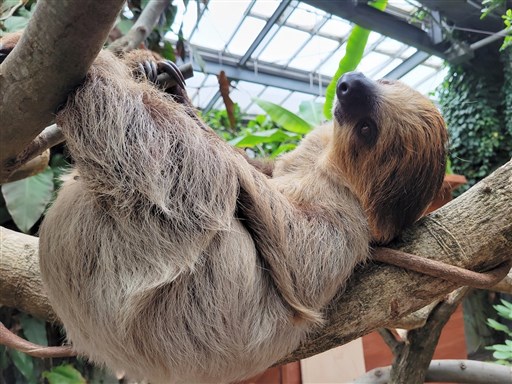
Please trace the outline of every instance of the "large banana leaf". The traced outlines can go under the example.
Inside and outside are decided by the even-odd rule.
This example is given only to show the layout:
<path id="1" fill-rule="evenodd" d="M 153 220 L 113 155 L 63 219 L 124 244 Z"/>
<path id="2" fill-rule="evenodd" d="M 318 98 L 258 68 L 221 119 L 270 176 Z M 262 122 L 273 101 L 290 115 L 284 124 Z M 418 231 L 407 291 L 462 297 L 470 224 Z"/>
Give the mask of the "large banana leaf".
<path id="1" fill-rule="evenodd" d="M 300 134 L 305 134 L 311 131 L 313 127 L 312 125 L 297 115 L 290 111 L 284 108 L 279 105 L 266 101 L 259 99 L 255 99 L 255 102 L 268 114 L 272 121 L 283 127 L 287 131 Z"/>

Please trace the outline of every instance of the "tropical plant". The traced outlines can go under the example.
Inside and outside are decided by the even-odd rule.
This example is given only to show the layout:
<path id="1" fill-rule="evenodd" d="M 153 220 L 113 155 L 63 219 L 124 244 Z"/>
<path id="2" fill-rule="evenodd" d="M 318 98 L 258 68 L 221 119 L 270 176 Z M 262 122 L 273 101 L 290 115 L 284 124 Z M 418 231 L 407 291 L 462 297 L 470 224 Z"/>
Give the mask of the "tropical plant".
<path id="1" fill-rule="evenodd" d="M 496 344 L 485 348 L 492 351 L 493 351 L 493 356 L 497 361 L 497 363 L 505 365 L 512 365 L 512 330 L 506 325 L 490 318 L 487 321 L 488 326 L 495 330 L 500 331 L 505 333 L 507 338 L 503 344 Z M 501 300 L 501 304 L 495 305 L 493 306 L 499 316 L 503 318 L 507 321 L 512 321 L 512 303 L 505 300 Z"/>

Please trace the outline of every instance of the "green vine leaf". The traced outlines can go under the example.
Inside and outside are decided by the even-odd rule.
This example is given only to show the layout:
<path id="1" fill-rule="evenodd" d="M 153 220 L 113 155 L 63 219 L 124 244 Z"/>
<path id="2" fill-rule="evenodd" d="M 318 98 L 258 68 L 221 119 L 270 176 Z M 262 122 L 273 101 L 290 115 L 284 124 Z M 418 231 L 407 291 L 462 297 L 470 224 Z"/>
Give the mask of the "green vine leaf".
<path id="1" fill-rule="evenodd" d="M 43 372 L 42 376 L 47 379 L 49 384 L 86 384 L 86 381 L 80 372 L 76 369 L 70 364 L 65 364 L 56 367 L 48 371 Z"/>
<path id="2" fill-rule="evenodd" d="M 44 212 L 48 203 L 50 202 L 54 188 L 53 179 L 53 171 L 49 166 L 46 170 L 34 176 L 2 185 L 2 193 L 6 203 L 7 208 L 13 220 L 18 228 L 25 233 L 28 233 L 31 227 L 37 222 Z"/>

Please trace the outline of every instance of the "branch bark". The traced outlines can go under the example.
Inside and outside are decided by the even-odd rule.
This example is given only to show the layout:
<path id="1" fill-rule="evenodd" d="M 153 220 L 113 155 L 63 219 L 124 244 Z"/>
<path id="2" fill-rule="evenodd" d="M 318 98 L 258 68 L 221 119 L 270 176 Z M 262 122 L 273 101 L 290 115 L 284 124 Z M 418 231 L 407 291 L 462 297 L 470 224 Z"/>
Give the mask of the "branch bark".
<path id="1" fill-rule="evenodd" d="M 467 192 L 444 207 L 421 220 L 403 234 L 402 238 L 390 247 L 478 271 L 485 271 L 509 259 L 512 246 L 512 160 Z M 458 288 L 456 284 L 386 265 L 371 262 L 357 270 L 344 292 L 331 304 L 326 313 L 327 324 L 313 335 L 297 350 L 279 363 L 298 360 L 346 343 L 377 328 L 388 326 L 404 316 L 421 308 Z M 52 318 L 53 314 L 42 289 L 39 273 L 36 238 L 11 231 L 2 228 L 0 233 L 2 244 L 0 255 L 0 303 L 46 319 Z"/>
<path id="2" fill-rule="evenodd" d="M 91 64 L 101 49 L 125 0 L 98 1 L 94 0 L 62 0 L 60 1 L 40 1 L 25 32 L 18 45 L 0 66 L 0 143 L 0 179 L 6 178 L 12 171 L 9 165 L 18 163 L 17 156 L 24 156 L 23 151 L 45 126 L 51 124 L 55 112 L 59 105 L 64 103 L 69 92 L 83 80 Z"/>
<path id="3" fill-rule="evenodd" d="M 397 384 L 424 383 L 429 366 L 443 328 L 467 292 L 469 288 L 463 287 L 451 293 L 447 300 L 440 302 L 432 311 L 426 323 L 423 327 L 413 330 L 407 333 L 406 342 L 402 344 L 397 348 L 393 350 L 394 358 L 390 375 L 389 384 Z"/>
<path id="4" fill-rule="evenodd" d="M 493 363 L 468 360 L 433 360 L 430 364 L 425 379 L 426 382 L 443 382 L 484 384 L 500 384 L 512 382 L 512 368 Z M 355 380 L 353 384 L 388 384 L 390 379 L 391 366 L 374 369 L 368 372 L 363 376 Z"/>

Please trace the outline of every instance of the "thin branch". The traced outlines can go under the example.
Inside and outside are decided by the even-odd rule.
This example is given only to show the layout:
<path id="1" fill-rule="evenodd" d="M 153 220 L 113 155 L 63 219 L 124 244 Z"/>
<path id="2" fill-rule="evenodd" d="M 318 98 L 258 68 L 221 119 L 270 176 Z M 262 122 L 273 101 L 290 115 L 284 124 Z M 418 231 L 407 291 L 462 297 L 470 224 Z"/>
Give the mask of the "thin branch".
<path id="1" fill-rule="evenodd" d="M 115 52 L 128 51 L 138 48 L 149 35 L 155 26 L 156 26 L 159 19 L 162 14 L 171 4 L 171 0 L 151 0 L 143 10 L 138 19 L 126 35 L 112 43 L 109 48 Z"/>
<path id="2" fill-rule="evenodd" d="M 393 355 L 396 355 L 403 346 L 404 342 L 399 340 L 393 333 L 392 331 L 386 328 L 379 328 L 378 331 L 379 334 L 391 350 L 393 353 Z"/>
<path id="3" fill-rule="evenodd" d="M 16 335 L 9 330 L 0 321 L 0 344 L 19 351 L 34 357 L 43 358 L 51 358 L 72 357 L 77 355 L 70 346 L 48 347 L 32 343 Z"/>
<path id="4" fill-rule="evenodd" d="M 432 360 L 430 364 L 425 378 L 425 382 L 437 382 L 487 384 L 500 384 L 512 382 L 512 371 L 509 367 L 493 363 L 468 360 Z M 390 380 L 391 365 L 374 369 L 368 372 L 364 375 L 354 380 L 353 384 L 388 384 Z"/>
<path id="5" fill-rule="evenodd" d="M 44 127 L 52 123 L 55 111 L 65 100 L 70 91 L 82 81 L 105 41 L 118 13 L 125 1 L 121 0 L 98 1 L 94 0 L 64 0 L 60 1 L 40 1 L 19 43 L 0 66 L 0 107 L 0 173 L 4 177 L 12 172 L 11 164 L 16 163 L 16 156 L 28 146 Z"/>
<path id="6" fill-rule="evenodd" d="M 21 179 L 37 172 L 31 170 L 41 169 L 38 171 L 42 171 L 48 165 L 49 153 L 44 158 L 40 156 L 50 148 L 64 141 L 64 137 L 60 129 L 54 124 L 47 127 L 22 151 L 10 165 L 11 173 L 7 175 L 6 179 L 2 179 L 0 173 L 0 184 Z M 36 165 L 44 163 L 43 159 L 46 158 L 46 164 L 40 169 L 41 167 Z M 32 160 L 39 157 L 38 162 L 32 162 Z M 28 164 L 33 163 L 32 166 Z"/>
<path id="7" fill-rule="evenodd" d="M 447 298 L 436 306 L 432 311 L 425 324 L 422 328 L 415 329 L 407 333 L 407 341 L 402 348 L 398 350 L 393 361 L 389 383 L 394 384 L 403 384 L 424 382 L 427 371 L 443 328 L 448 321 L 450 317 L 455 311 L 459 303 L 470 289 L 467 287 L 462 287 L 449 294 Z"/>
<path id="8" fill-rule="evenodd" d="M 26 178 L 37 174 L 44 171 L 48 167 L 50 156 L 50 151 L 47 149 L 39 155 L 18 167 L 9 175 L 7 179 L 1 179 L 0 184 L 8 183 Z"/>
<path id="9" fill-rule="evenodd" d="M 488 289 L 492 291 L 510 294 L 512 294 L 512 271 L 510 271 L 506 277 L 501 281 L 495 285 L 489 288 Z"/>

